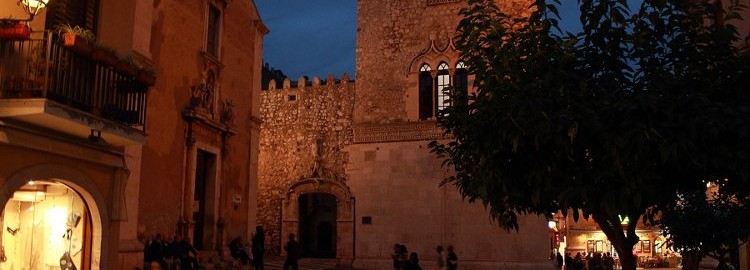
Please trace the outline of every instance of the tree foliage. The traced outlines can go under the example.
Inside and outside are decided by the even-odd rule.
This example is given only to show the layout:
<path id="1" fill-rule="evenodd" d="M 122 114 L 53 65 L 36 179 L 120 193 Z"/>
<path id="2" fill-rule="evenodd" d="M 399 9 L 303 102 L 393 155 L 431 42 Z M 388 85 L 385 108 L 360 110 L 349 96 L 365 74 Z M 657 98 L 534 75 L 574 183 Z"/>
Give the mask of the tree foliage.
<path id="1" fill-rule="evenodd" d="M 704 179 L 730 179 L 725 190 L 748 194 L 749 115 L 748 80 L 750 70 L 746 47 L 731 24 L 709 24 L 716 13 L 707 2 L 675 0 L 647 0 L 635 11 L 630 12 L 626 0 L 579 0 L 583 32 L 563 33 L 557 26 L 557 0 L 536 0 L 530 17 L 518 18 L 504 13 L 490 0 L 468 0 L 469 6 L 460 12 L 465 18 L 459 23 L 456 45 L 474 77 L 475 93 L 467 96 L 457 92 L 451 96 L 452 106 L 441 112 L 438 122 L 454 139 L 445 143 L 433 142 L 430 148 L 456 171 L 443 182 L 453 184 L 466 199 L 483 202 L 492 217 L 505 227 L 518 229 L 518 214 L 542 214 L 571 209 L 576 219 L 579 211 L 593 217 L 621 256 L 625 270 L 636 265 L 630 249 L 638 240 L 632 225 L 624 233 L 617 216 L 627 216 L 631 221 L 643 216 L 651 222 L 657 209 L 675 201 L 677 192 L 690 192 L 705 189 Z M 723 15 L 729 22 L 737 16 L 734 4 Z"/>
<path id="2" fill-rule="evenodd" d="M 283 71 L 274 68 L 269 65 L 269 63 L 264 63 L 261 74 L 261 87 L 265 89 L 269 84 L 271 80 L 275 80 L 277 88 L 281 88 L 283 82 L 287 77 Z"/>
<path id="3" fill-rule="evenodd" d="M 717 259 L 719 263 L 718 269 L 739 269 L 739 256 L 738 251 L 739 247 L 750 238 L 750 197 L 738 196 L 720 191 L 723 181 L 716 181 L 708 193 L 697 191 L 690 193 L 680 194 L 679 200 L 664 207 L 660 221 L 669 246 L 675 249 L 699 258 L 707 256 Z M 685 269 L 691 266 L 685 265 Z"/>

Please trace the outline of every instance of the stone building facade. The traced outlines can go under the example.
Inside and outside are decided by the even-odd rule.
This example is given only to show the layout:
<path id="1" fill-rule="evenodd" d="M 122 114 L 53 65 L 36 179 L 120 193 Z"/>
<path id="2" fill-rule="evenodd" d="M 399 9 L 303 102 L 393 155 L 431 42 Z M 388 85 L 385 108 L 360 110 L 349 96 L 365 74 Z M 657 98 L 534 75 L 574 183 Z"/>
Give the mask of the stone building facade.
<path id="1" fill-rule="evenodd" d="M 230 240 L 235 237 L 249 238 L 257 222 L 257 161 L 260 120 L 260 85 L 262 38 L 268 31 L 263 24 L 253 1 L 208 0 L 194 1 L 164 0 L 154 2 L 150 24 L 149 58 L 157 69 L 159 77 L 149 101 L 149 114 L 147 120 L 150 130 L 148 140 L 142 149 L 137 232 L 141 242 L 161 233 L 167 240 L 177 233 L 189 239 L 197 249 L 212 254 L 223 252 Z"/>
<path id="2" fill-rule="evenodd" d="M 419 253 L 423 267 L 435 267 L 437 245 L 454 246 L 460 259 L 462 269 L 541 269 L 550 267 L 547 221 L 543 217 L 531 216 L 521 217 L 519 232 L 507 232 L 492 222 L 482 205 L 465 202 L 452 185 L 441 186 L 441 181 L 452 172 L 426 147 L 430 141 L 446 139 L 434 120 L 436 109 L 444 104 L 438 90 L 447 85 L 470 85 L 471 76 L 466 73 L 452 42 L 463 1 L 408 1 L 391 0 L 387 1 L 358 1 L 358 27 L 356 55 L 356 84 L 343 77 L 338 81 L 329 77 L 326 83 L 308 85 L 301 79 L 294 88 L 288 80 L 280 90 L 272 82 L 263 93 L 260 161 L 259 170 L 259 223 L 267 227 L 271 235 L 268 246 L 280 253 L 289 233 L 297 234 L 308 256 L 337 259 L 340 264 L 369 269 L 387 269 L 391 267 L 391 255 L 395 243 L 406 245 L 409 251 Z M 499 5 L 516 15 L 525 12 L 529 1 L 497 1 Z"/>
<path id="3" fill-rule="evenodd" d="M 268 31 L 263 24 L 253 1 L 209 0 L 184 1 L 176 0 L 50 0 L 47 6 L 34 16 L 24 13 L 21 1 L 0 3 L 2 28 L 26 17 L 18 26 L 31 26 L 35 31 L 25 37 L 0 37 L 0 175 L 0 227 L 12 229 L 0 232 L 0 269 L 59 269 L 62 258 L 81 269 L 143 269 L 144 243 L 159 233 L 167 239 L 176 234 L 186 235 L 205 256 L 219 256 L 230 238 L 240 236 L 247 239 L 257 223 L 257 164 L 260 121 L 260 89 L 262 38 Z M 55 28 L 62 23 L 92 31 L 96 38 L 96 48 L 64 45 Z M 122 57 L 108 62 L 93 52 L 104 51 L 111 56 L 110 48 Z M 154 73 L 134 70 L 133 63 L 154 69 Z M 145 81 L 141 75 L 155 75 L 157 81 Z"/>

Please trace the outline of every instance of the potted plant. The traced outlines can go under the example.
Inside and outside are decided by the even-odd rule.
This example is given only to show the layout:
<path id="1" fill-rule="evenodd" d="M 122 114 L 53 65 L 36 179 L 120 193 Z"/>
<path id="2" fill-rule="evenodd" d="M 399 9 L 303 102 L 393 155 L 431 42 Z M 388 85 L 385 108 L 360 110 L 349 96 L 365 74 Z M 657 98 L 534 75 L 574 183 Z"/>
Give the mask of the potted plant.
<path id="1" fill-rule="evenodd" d="M 136 79 L 137 80 L 149 86 L 153 86 L 155 84 L 156 76 L 155 78 L 156 73 L 154 69 L 152 67 L 144 66 L 140 69 L 140 70 Z"/>
<path id="2" fill-rule="evenodd" d="M 91 59 L 105 66 L 110 67 L 114 67 L 119 59 L 118 55 L 115 49 L 111 47 L 104 45 L 98 44 L 94 44 L 91 54 Z"/>
<path id="3" fill-rule="evenodd" d="M 0 22 L 0 40 L 26 40 L 30 39 L 30 35 L 31 31 L 30 27 L 26 24 L 22 22 L 12 21 L 8 21 L 6 22 Z"/>
<path id="4" fill-rule="evenodd" d="M 77 53 L 82 55 L 86 55 L 90 54 L 92 49 L 92 45 L 95 39 L 94 33 L 87 29 L 82 28 L 79 26 L 72 27 L 68 24 L 60 24 L 57 28 L 59 34 L 63 42 L 63 46 L 69 48 L 73 51 Z"/>
<path id="5" fill-rule="evenodd" d="M 132 55 L 127 55 L 121 59 L 116 63 L 115 68 L 119 72 L 132 77 L 136 77 L 138 75 L 139 67 L 135 59 Z"/>

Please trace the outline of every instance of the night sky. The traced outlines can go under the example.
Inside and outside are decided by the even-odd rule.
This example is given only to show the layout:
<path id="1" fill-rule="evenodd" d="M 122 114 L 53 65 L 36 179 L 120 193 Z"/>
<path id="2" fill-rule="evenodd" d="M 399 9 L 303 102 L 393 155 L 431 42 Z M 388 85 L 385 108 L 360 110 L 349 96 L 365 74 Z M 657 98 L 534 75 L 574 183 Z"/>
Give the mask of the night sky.
<path id="1" fill-rule="evenodd" d="M 304 75 L 311 77 L 317 76 L 323 79 L 331 72 L 337 79 L 346 71 L 353 80 L 355 67 L 356 23 L 356 0 L 255 0 L 264 24 L 270 29 L 270 33 L 265 36 L 263 51 L 264 59 L 270 66 L 283 71 L 291 80 L 295 80 Z"/>
<path id="2" fill-rule="evenodd" d="M 356 0 L 255 0 L 263 21 L 270 30 L 269 34 L 265 36 L 263 49 L 264 61 L 268 63 L 273 67 L 283 71 L 291 80 L 295 80 L 304 75 L 311 77 L 317 76 L 324 79 L 330 72 L 338 78 L 346 71 L 350 77 L 354 79 L 355 67 L 356 23 Z M 562 18 L 561 27 L 575 33 L 580 27 L 577 22 L 579 15 L 576 5 L 577 1 L 563 0 L 567 4 L 559 8 Z M 640 2 L 634 0 L 630 2 Z"/>

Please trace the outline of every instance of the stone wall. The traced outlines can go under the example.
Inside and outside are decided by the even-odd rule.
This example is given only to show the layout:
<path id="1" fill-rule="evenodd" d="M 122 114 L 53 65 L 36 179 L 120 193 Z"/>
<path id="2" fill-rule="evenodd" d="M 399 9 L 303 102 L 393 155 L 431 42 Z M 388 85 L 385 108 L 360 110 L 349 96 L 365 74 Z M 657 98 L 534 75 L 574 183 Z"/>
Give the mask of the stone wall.
<path id="1" fill-rule="evenodd" d="M 267 250 L 272 253 L 279 253 L 281 245 L 280 228 L 281 221 L 280 217 L 282 200 L 291 185 L 296 182 L 307 178 L 316 177 L 346 182 L 345 165 L 349 156 L 343 149 L 352 142 L 352 114 L 355 96 L 354 92 L 355 84 L 349 80 L 348 75 L 344 74 L 339 81 L 330 75 L 322 85 L 320 79 L 314 77 L 311 84 L 300 78 L 296 87 L 291 89 L 289 80 L 284 81 L 282 89 L 276 89 L 274 80 L 269 85 L 269 90 L 263 91 L 261 109 L 262 120 L 260 136 L 258 222 L 267 229 Z M 318 173 L 315 177 L 313 173 L 317 161 Z"/>
<path id="2" fill-rule="evenodd" d="M 549 251 L 546 218 L 538 216 L 519 216 L 519 232 L 503 230 L 491 220 L 487 212 L 480 203 L 470 203 L 463 200 L 453 185 L 441 186 L 441 181 L 453 172 L 441 166 L 441 161 L 430 152 L 427 140 L 412 140 L 431 133 L 424 131 L 423 126 L 435 122 L 423 122 L 422 124 L 404 125 L 388 125 L 376 132 L 380 134 L 368 138 L 385 138 L 392 137 L 384 134 L 412 134 L 399 141 L 391 142 L 360 140 L 359 132 L 355 137 L 358 142 L 345 149 L 350 155 L 346 173 L 350 178 L 349 185 L 356 200 L 356 258 L 354 266 L 365 269 L 388 269 L 393 243 L 405 244 L 410 252 L 418 252 L 423 268 L 428 269 L 435 266 L 436 256 L 435 249 L 437 245 L 454 246 L 461 262 L 461 269 L 545 269 L 552 266 L 548 262 Z"/>
<path id="3" fill-rule="evenodd" d="M 358 26 L 356 56 L 357 105 L 354 114 L 356 122 L 383 122 L 407 120 L 404 89 L 407 85 L 416 83 L 416 80 L 410 81 L 405 75 L 408 71 L 411 61 L 434 41 L 437 48 L 446 48 L 455 34 L 456 27 L 461 18 L 458 14 L 459 10 L 466 5 L 464 1 L 436 1 L 424 0 L 416 1 L 389 0 L 385 1 L 358 1 L 357 13 L 358 17 Z M 528 13 L 529 0 L 497 0 L 497 5 L 510 14 L 523 14 Z M 447 57 L 456 58 L 456 52 L 450 52 Z"/>

